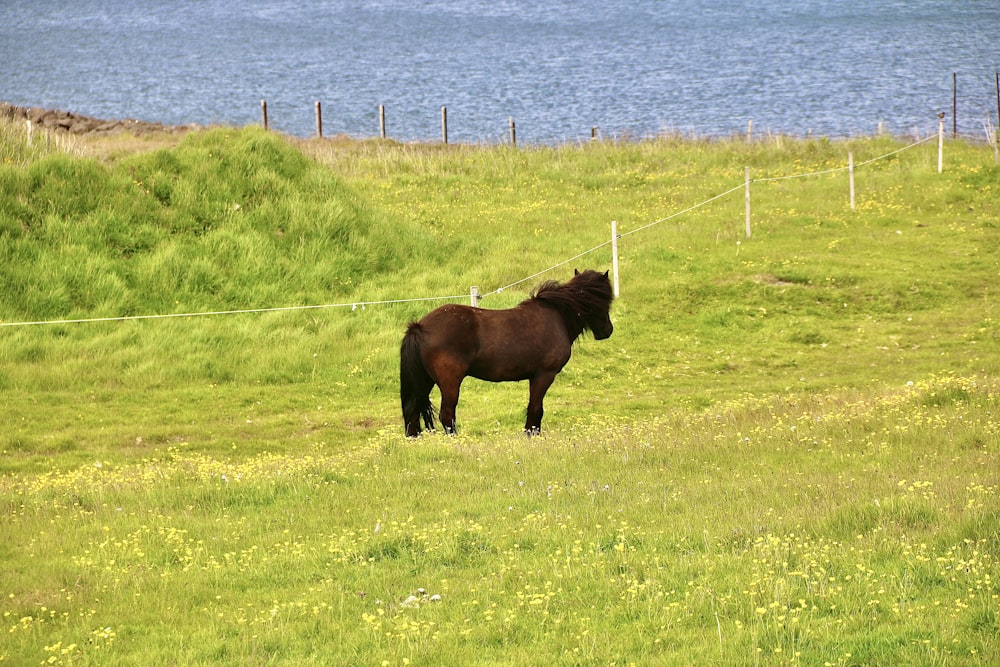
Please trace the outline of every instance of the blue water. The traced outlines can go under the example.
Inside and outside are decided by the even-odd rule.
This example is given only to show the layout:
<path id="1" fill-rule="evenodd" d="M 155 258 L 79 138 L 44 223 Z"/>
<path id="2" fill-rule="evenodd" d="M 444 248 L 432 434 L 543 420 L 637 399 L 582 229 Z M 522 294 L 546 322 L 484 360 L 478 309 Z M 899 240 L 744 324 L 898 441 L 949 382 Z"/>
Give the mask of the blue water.
<path id="1" fill-rule="evenodd" d="M 751 3 L 716 0 L 339 0 L 319 3 L 300 0 L 149 0 L 133 3 L 97 0 L 0 2 L 0 99 L 16 104 L 63 109 L 101 118 L 135 118 L 172 124 L 259 124 L 261 99 L 266 99 L 272 128 L 304 137 L 315 132 L 314 102 L 322 101 L 324 134 L 378 135 L 377 105 L 385 104 L 388 136 L 403 140 L 434 140 L 440 137 L 440 108 L 447 105 L 450 141 L 500 143 L 508 138 L 508 117 L 515 117 L 518 141 L 551 143 L 584 139 L 596 125 L 603 136 L 646 136 L 668 131 L 714 136 L 745 132 L 749 119 L 757 132 L 838 137 L 874 133 L 881 122 L 889 133 L 935 132 L 939 110 L 947 112 L 951 130 L 952 73 L 958 73 L 958 131 L 982 137 L 986 114 L 996 114 L 995 72 L 1000 68 L 1000 3 L 996 0 L 783 0 Z"/>

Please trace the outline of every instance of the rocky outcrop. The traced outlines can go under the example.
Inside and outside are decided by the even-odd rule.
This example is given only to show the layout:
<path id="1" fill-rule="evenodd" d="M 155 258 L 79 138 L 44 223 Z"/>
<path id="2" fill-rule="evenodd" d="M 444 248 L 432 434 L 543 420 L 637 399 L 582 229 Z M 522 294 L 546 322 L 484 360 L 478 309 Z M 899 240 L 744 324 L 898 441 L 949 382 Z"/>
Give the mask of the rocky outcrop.
<path id="1" fill-rule="evenodd" d="M 66 111 L 52 110 L 35 107 L 21 107 L 2 102 L 0 106 L 0 119 L 11 121 L 29 121 L 35 126 L 52 131 L 69 133 L 73 135 L 98 134 L 111 134 L 126 132 L 136 135 L 155 133 L 179 133 L 199 128 L 196 124 L 184 125 L 164 125 L 158 122 L 154 123 L 131 119 L 119 120 L 105 120 L 93 118 Z"/>

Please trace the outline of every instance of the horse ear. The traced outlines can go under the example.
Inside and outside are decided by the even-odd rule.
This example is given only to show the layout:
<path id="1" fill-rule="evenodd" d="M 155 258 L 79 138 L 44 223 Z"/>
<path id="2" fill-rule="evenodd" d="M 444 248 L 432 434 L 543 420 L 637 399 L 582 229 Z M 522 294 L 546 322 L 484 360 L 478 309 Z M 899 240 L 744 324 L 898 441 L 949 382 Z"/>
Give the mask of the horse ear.
<path id="1" fill-rule="evenodd" d="M 609 276 L 609 269 L 607 272 L 606 270 L 604 275 L 607 279 Z"/>
<path id="2" fill-rule="evenodd" d="M 579 273 L 578 269 L 574 268 L 574 276 L 579 275 Z"/>

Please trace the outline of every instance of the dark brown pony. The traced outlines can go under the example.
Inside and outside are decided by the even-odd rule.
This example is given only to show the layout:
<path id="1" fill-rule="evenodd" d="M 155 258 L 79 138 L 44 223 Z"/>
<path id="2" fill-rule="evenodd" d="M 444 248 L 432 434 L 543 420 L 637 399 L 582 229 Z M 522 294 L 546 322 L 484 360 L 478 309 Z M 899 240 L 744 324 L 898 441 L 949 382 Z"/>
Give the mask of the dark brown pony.
<path id="1" fill-rule="evenodd" d="M 441 391 L 440 419 L 447 433 L 456 429 L 455 412 L 463 379 L 468 376 L 493 382 L 528 380 L 530 389 L 525 428 L 529 435 L 540 432 L 544 395 L 571 355 L 572 344 L 588 328 L 598 340 L 609 338 L 614 328 L 608 315 L 613 295 L 607 272 L 585 270 L 563 285 L 553 281 L 541 283 L 528 299 L 512 309 L 489 310 L 454 304 L 435 309 L 420 320 L 409 324 L 401 345 L 400 385 L 403 417 L 407 437 L 420 435 L 422 419 L 427 429 L 434 429 L 434 413 L 429 394 L 436 383 Z"/>

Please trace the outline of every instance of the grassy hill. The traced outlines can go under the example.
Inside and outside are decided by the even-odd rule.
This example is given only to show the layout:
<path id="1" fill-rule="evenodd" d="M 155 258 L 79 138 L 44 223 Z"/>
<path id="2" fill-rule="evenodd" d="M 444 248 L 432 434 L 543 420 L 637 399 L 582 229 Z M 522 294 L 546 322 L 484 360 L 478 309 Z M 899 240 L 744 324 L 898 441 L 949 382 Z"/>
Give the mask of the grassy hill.
<path id="1" fill-rule="evenodd" d="M 0 482 L 4 568 L 18 575 L 0 588 L 1 659 L 12 664 L 236 663 L 411 664 L 877 664 L 987 664 L 1000 658 L 997 600 L 1000 476 L 996 450 L 1000 337 L 995 292 L 1000 276 L 1000 171 L 988 147 L 948 141 L 940 175 L 935 145 L 891 138 L 732 140 L 663 139 L 531 148 L 411 145 L 380 141 L 296 141 L 255 129 L 219 129 L 166 138 L 91 137 L 57 144 L 29 144 L 19 127 L 2 126 L 0 134 Z M 581 340 L 546 400 L 546 434 L 530 441 L 520 436 L 527 386 L 467 381 L 458 410 L 459 436 L 404 440 L 398 405 L 398 345 L 407 321 L 478 286 L 487 308 L 513 306 L 542 280 L 570 278 L 573 268 L 610 269 L 610 221 L 619 223 L 622 294 L 611 309 L 616 331 L 608 341 Z M 743 172 L 751 168 L 752 236 L 744 234 Z M 856 163 L 857 206 L 848 206 L 847 152 Z"/>

